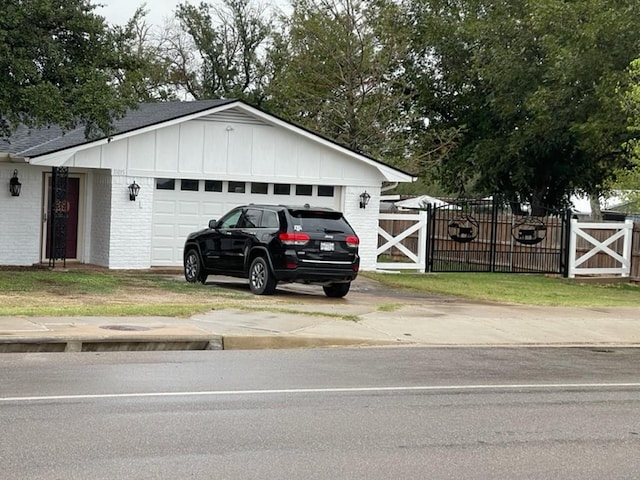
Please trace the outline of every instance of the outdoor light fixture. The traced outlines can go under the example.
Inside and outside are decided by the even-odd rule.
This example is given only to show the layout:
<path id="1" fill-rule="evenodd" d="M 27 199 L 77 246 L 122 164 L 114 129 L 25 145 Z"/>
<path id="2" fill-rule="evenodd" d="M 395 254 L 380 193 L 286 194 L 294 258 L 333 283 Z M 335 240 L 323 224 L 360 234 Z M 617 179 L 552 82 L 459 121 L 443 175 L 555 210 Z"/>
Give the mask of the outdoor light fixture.
<path id="1" fill-rule="evenodd" d="M 15 169 L 12 177 L 10 180 L 9 191 L 10 189 L 11 196 L 19 196 L 21 192 L 21 183 L 19 182 L 17 169 Z"/>
<path id="2" fill-rule="evenodd" d="M 130 201 L 135 201 L 137 196 L 138 196 L 140 190 L 140 186 L 135 181 L 131 184 L 130 184 L 128 188 Z"/>
<path id="3" fill-rule="evenodd" d="M 359 195 L 360 201 L 360 208 L 365 209 L 368 204 L 371 197 L 365 190 L 364 192 Z"/>

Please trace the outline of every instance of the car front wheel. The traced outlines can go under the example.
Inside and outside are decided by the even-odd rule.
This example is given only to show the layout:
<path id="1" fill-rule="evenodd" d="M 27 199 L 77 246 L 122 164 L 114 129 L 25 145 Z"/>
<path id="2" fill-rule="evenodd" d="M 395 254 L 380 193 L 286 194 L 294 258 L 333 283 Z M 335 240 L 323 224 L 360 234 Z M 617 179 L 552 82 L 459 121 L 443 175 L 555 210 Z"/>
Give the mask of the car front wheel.
<path id="1" fill-rule="evenodd" d="M 184 259 L 184 275 L 187 282 L 192 283 L 200 282 L 201 283 L 206 283 L 207 276 L 204 272 L 198 253 L 195 249 L 189 250 Z"/>
<path id="2" fill-rule="evenodd" d="M 257 295 L 272 295 L 275 291 L 277 282 L 270 270 L 267 261 L 262 257 L 257 257 L 252 261 L 249 271 L 249 285 L 252 292 Z"/>
<path id="3" fill-rule="evenodd" d="M 348 292 L 350 288 L 351 282 L 347 282 L 345 283 L 336 283 L 324 286 L 323 287 L 324 292 L 327 297 L 338 298 L 344 297 Z"/>

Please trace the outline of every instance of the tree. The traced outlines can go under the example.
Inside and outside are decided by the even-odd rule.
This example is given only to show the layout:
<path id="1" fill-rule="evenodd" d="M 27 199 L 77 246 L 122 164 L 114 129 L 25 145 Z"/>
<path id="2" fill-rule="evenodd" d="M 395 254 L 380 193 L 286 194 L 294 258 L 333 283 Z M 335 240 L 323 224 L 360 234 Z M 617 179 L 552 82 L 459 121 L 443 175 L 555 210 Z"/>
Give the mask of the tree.
<path id="1" fill-rule="evenodd" d="M 611 184 L 611 189 L 619 191 L 623 199 L 630 204 L 634 210 L 638 211 L 640 208 L 640 59 L 636 59 L 631 64 L 628 70 L 629 74 L 629 85 L 625 88 L 620 90 L 620 98 L 622 103 L 623 111 L 628 115 L 628 129 L 634 137 L 628 143 L 627 147 L 632 155 L 630 163 L 626 168 L 616 170 L 614 179 Z"/>
<path id="2" fill-rule="evenodd" d="M 571 192 L 597 193 L 603 189 L 616 167 L 625 167 L 630 153 L 623 147 L 629 137 L 623 112 L 616 97 L 616 87 L 625 82 L 626 68 L 640 48 L 640 3 L 636 0 L 527 1 L 523 0 L 412 0 L 410 16 L 416 27 L 414 50 L 408 66 L 416 89 L 416 98 L 420 107 L 432 120 L 431 128 L 442 132 L 459 127 L 461 134 L 458 146 L 443 164 L 442 175 L 451 188 L 470 187 L 483 194 L 499 192 L 510 197 L 530 201 L 536 210 L 562 206 Z"/>
<path id="3" fill-rule="evenodd" d="M 147 10 L 144 3 L 134 14 L 125 26 L 113 26 L 113 34 L 119 55 L 123 59 L 121 68 L 113 70 L 114 80 L 121 94 L 138 102 L 147 102 L 177 100 L 179 95 L 179 88 L 173 84 L 171 73 L 171 61 L 167 53 L 170 47 L 167 31 L 157 33 L 146 21 Z"/>
<path id="4" fill-rule="evenodd" d="M 246 100 L 254 104 L 261 104 L 265 81 L 265 68 L 263 58 L 263 50 L 267 48 L 271 27 L 270 20 L 266 18 L 266 7 L 255 6 L 248 0 L 223 0 L 222 7 L 213 7 L 205 3 L 195 6 L 187 3 L 178 5 L 176 12 L 179 26 L 168 40 L 169 48 L 165 50 L 165 58 L 170 61 L 171 77 L 174 85 L 186 91 L 195 99 L 214 98 L 237 98 Z"/>
<path id="5" fill-rule="evenodd" d="M 121 59 L 114 44 L 115 38 L 102 17 L 92 13 L 95 7 L 87 0 L 2 0 L 2 14 L 0 18 L 0 135 L 8 135 L 17 124 L 22 123 L 32 126 L 57 124 L 68 130 L 79 124 L 85 124 L 88 136 L 100 131 L 109 131 L 112 119 L 124 112 L 130 101 L 122 96 L 113 81 L 113 70 L 121 67 Z"/>
<path id="6" fill-rule="evenodd" d="M 295 0 L 293 4 L 293 13 L 284 23 L 285 28 L 275 39 L 270 53 L 271 79 L 267 91 L 269 109 L 285 118 L 326 136 L 352 149 L 387 160 L 401 167 L 407 155 L 411 110 L 404 110 L 406 98 L 401 63 L 408 50 L 408 26 L 403 21 L 399 6 L 391 0 Z"/>

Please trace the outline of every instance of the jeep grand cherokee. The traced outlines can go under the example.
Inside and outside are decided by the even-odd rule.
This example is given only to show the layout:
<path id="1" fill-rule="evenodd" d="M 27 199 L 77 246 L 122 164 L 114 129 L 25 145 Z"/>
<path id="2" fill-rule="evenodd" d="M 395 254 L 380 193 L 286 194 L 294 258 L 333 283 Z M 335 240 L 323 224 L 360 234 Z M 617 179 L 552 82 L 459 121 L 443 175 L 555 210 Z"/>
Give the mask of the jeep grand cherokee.
<path id="1" fill-rule="evenodd" d="M 351 282 L 356 278 L 359 267 L 358 245 L 359 239 L 341 212 L 326 208 L 302 207 L 275 205 L 251 205 L 236 207 L 219 220 L 211 220 L 208 228 L 189 235 L 185 243 L 183 260 L 185 277 L 188 282 L 206 282 L 208 275 L 223 275 L 248 278 L 251 291 L 259 295 L 268 295 L 274 293 L 278 282 L 296 282 L 322 285 L 326 295 L 330 297 L 344 297 L 349 290 Z"/>

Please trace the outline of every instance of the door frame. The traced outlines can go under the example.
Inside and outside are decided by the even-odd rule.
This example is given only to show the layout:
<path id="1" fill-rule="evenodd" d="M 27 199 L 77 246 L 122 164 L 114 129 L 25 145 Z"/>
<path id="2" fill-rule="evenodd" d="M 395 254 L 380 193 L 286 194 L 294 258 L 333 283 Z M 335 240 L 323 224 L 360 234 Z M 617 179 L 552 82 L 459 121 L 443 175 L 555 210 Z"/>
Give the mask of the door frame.
<path id="1" fill-rule="evenodd" d="M 78 217 L 77 228 L 75 232 L 76 238 L 76 258 L 66 258 L 66 261 L 77 261 L 82 262 L 84 258 L 84 237 L 80 232 L 84 232 L 85 218 L 85 211 L 86 173 L 69 172 L 68 178 L 76 178 L 79 180 L 78 191 Z M 50 195 L 49 188 L 52 176 L 52 172 L 43 172 L 42 218 L 41 229 L 41 262 L 48 262 L 47 251 L 48 218 L 50 202 Z"/>

